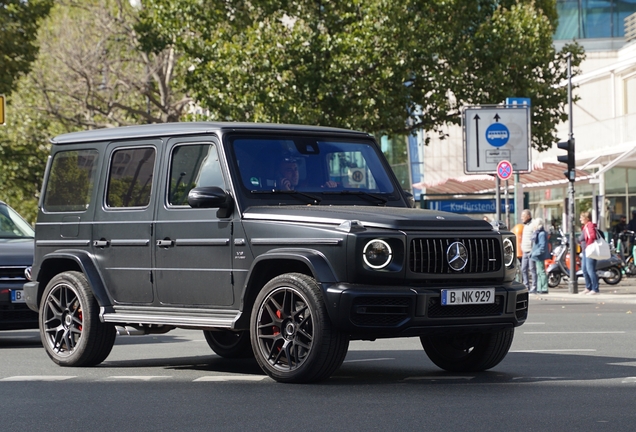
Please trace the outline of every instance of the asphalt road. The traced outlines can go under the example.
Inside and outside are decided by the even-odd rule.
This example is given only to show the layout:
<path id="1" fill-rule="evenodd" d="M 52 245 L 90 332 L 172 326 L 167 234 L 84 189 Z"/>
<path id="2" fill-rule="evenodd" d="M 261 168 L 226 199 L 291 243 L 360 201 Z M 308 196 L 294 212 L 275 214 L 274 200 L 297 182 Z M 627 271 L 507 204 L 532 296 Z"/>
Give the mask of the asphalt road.
<path id="1" fill-rule="evenodd" d="M 352 343 L 345 363 L 328 382 L 309 385 L 279 384 L 264 376 L 253 360 L 229 361 L 213 355 L 199 331 L 178 330 L 165 335 L 118 337 L 112 353 L 101 366 L 93 368 L 60 368 L 50 361 L 41 346 L 37 331 L 0 332 L 0 406 L 0 428 L 4 431 L 69 431 L 276 430 L 331 431 L 376 430 L 493 431 L 583 430 L 632 431 L 636 422 L 636 308 L 635 304 L 533 299 L 528 323 L 517 329 L 511 351 L 501 364 L 490 371 L 477 374 L 451 374 L 443 372 L 429 361 L 416 338 Z"/>

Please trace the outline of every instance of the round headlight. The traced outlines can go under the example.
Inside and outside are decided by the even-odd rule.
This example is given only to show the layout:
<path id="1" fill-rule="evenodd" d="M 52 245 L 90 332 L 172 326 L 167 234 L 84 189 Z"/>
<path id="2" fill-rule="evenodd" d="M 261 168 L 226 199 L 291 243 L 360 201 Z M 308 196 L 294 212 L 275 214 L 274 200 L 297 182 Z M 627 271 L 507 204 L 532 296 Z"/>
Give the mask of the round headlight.
<path id="1" fill-rule="evenodd" d="M 514 246 L 510 238 L 505 238 L 503 241 L 504 263 L 506 267 L 508 267 L 512 264 L 514 259 L 515 259 L 515 251 Z"/>
<path id="2" fill-rule="evenodd" d="M 365 246 L 363 252 L 363 257 L 365 264 L 374 269 L 381 269 L 389 265 L 392 259 L 392 250 L 388 243 L 382 240 L 376 239 L 368 242 Z"/>

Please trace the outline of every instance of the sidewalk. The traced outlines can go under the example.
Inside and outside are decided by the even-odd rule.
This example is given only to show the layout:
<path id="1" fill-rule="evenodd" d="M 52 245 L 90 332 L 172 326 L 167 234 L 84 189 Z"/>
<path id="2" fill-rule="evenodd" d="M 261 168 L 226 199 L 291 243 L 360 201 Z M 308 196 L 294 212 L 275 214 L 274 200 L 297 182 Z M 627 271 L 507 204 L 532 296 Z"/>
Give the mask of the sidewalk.
<path id="1" fill-rule="evenodd" d="M 581 293 L 585 290 L 585 285 L 582 278 L 579 279 L 578 288 L 578 294 L 569 294 L 568 282 L 563 282 L 555 288 L 550 288 L 548 294 L 529 294 L 530 301 L 548 301 L 552 300 L 559 301 L 567 301 L 588 302 L 592 303 L 597 302 L 636 304 L 636 277 L 628 278 L 624 276 L 621 281 L 616 285 L 608 285 L 601 280 L 599 283 L 599 295 L 586 295 Z"/>

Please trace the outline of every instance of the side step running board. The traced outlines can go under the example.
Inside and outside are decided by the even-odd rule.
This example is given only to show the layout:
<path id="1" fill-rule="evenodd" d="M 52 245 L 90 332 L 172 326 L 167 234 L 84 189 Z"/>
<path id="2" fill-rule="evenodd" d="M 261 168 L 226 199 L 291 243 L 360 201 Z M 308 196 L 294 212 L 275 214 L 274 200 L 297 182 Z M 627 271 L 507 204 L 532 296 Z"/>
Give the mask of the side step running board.
<path id="1" fill-rule="evenodd" d="M 235 311 L 220 313 L 214 313 L 204 316 L 200 313 L 189 315 L 182 313 L 177 314 L 175 313 L 149 313 L 125 311 L 110 313 L 103 313 L 101 317 L 103 322 L 108 322 L 124 324 L 130 323 L 135 324 L 146 324 L 165 325 L 178 327 L 225 328 L 232 329 L 235 322 L 240 316 L 240 312 Z"/>

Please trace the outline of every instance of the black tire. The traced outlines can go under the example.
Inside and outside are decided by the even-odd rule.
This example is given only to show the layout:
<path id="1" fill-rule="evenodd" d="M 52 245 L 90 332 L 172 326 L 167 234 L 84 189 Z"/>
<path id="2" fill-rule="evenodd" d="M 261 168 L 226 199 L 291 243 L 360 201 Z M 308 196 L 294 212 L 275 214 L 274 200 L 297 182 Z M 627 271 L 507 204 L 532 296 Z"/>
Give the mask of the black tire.
<path id="1" fill-rule="evenodd" d="M 326 311 L 321 289 L 314 279 L 306 275 L 298 273 L 290 273 L 275 277 L 265 285 L 257 296 L 251 315 L 250 329 L 252 346 L 255 357 L 260 366 L 267 375 L 279 382 L 298 383 L 316 382 L 327 378 L 340 367 L 347 353 L 349 342 L 347 335 L 333 328 Z"/>
<path id="2" fill-rule="evenodd" d="M 507 329 L 496 332 L 490 333 L 477 333 L 466 335 L 457 335 L 425 336 L 420 337 L 423 348 L 432 362 L 442 369 L 451 372 L 473 372 L 482 371 L 492 368 L 501 362 L 507 354 L 513 341 L 514 329 Z"/>
<path id="3" fill-rule="evenodd" d="M 556 272 L 552 272 L 548 273 L 548 285 L 550 288 L 554 288 L 558 286 L 560 284 L 562 276 L 560 273 Z"/>
<path id="4" fill-rule="evenodd" d="M 608 278 L 609 277 L 603 277 L 602 280 L 606 283 L 610 285 L 615 285 L 619 283 L 622 279 L 622 273 L 621 271 L 618 267 L 614 266 L 607 269 L 604 271 L 611 272 L 612 276 Z"/>
<path id="5" fill-rule="evenodd" d="M 39 324 L 42 343 L 49 357 L 60 366 L 73 366 L 77 367 L 97 365 L 106 359 L 112 349 L 116 336 L 116 331 L 113 325 L 102 323 L 99 318 L 99 306 L 91 291 L 86 278 L 81 272 L 69 271 L 57 275 L 49 282 L 44 291 L 39 311 Z"/>
<path id="6" fill-rule="evenodd" d="M 248 358 L 253 357 L 253 353 L 249 333 L 248 331 L 234 331 L 226 330 L 210 331 L 204 330 L 203 332 L 206 340 L 211 349 L 218 355 L 225 358 Z"/>

